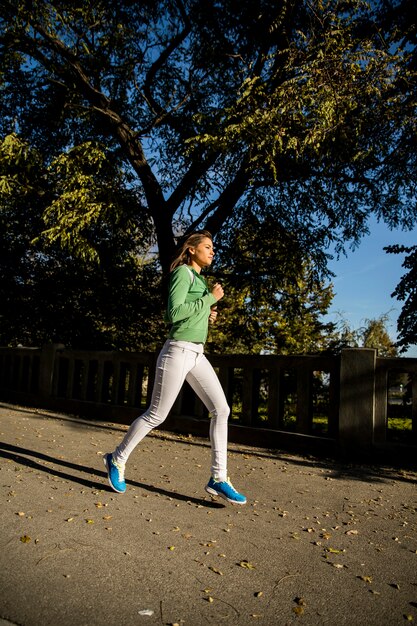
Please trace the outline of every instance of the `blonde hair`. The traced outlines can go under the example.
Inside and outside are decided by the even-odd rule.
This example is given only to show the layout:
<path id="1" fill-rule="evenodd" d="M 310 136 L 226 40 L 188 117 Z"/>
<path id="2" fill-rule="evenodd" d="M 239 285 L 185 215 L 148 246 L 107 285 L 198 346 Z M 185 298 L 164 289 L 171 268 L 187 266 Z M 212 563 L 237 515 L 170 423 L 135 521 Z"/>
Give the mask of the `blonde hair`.
<path id="1" fill-rule="evenodd" d="M 191 256 L 189 252 L 189 248 L 194 248 L 200 244 L 205 238 L 209 238 L 212 242 L 212 236 L 210 232 L 205 230 L 197 231 L 187 236 L 187 237 L 180 246 L 175 257 L 170 266 L 170 270 L 171 272 L 180 265 L 185 264 L 191 264 Z"/>

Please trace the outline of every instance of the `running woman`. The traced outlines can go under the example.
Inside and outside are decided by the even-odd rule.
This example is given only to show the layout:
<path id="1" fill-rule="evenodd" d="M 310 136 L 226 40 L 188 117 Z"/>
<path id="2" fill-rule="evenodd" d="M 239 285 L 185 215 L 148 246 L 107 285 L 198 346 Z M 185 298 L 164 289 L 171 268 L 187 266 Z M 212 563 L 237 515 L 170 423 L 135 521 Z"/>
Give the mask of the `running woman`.
<path id="1" fill-rule="evenodd" d="M 205 488 L 209 494 L 222 497 L 230 503 L 242 505 L 246 503 L 246 497 L 235 489 L 228 478 L 227 459 L 228 418 L 230 411 L 223 389 L 213 368 L 204 354 L 204 345 L 207 338 L 209 321 L 214 322 L 217 316 L 216 303 L 225 295 L 221 284 L 216 283 L 210 292 L 205 279 L 201 274 L 201 270 L 211 265 L 214 255 L 212 236 L 208 231 L 199 231 L 188 236 L 171 265 L 169 292 L 165 321 L 171 324 L 169 335 L 157 359 L 155 380 L 150 405 L 145 412 L 132 423 L 119 446 L 111 453 L 105 454 L 103 458 L 108 474 L 109 485 L 118 493 L 123 493 L 127 490 L 124 475 L 127 460 L 140 441 L 153 429 L 161 425 L 166 418 L 186 380 L 205 405 L 210 414 L 211 476 Z"/>

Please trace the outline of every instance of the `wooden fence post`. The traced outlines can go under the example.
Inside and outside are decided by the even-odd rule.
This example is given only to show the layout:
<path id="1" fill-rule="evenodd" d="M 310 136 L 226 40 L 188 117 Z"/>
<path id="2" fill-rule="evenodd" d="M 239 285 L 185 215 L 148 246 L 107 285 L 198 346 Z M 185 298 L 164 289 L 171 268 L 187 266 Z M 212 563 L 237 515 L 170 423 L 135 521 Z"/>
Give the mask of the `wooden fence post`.
<path id="1" fill-rule="evenodd" d="M 42 347 L 40 358 L 39 387 L 39 395 L 43 398 L 47 398 L 52 397 L 54 372 L 56 356 L 56 352 L 65 348 L 64 344 L 52 343 Z"/>
<path id="2" fill-rule="evenodd" d="M 339 438 L 341 448 L 351 452 L 372 448 L 374 434 L 375 404 L 375 376 L 377 351 L 374 349 L 356 348 L 343 350 L 341 355 L 340 378 Z"/>

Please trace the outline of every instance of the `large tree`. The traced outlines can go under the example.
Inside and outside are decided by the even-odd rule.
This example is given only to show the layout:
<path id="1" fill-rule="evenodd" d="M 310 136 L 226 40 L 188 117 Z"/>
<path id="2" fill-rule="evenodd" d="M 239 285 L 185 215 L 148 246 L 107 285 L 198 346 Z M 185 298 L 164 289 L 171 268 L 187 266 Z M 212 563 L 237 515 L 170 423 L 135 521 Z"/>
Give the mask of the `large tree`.
<path id="1" fill-rule="evenodd" d="M 91 140 L 103 149 L 108 160 L 126 171 L 126 188 L 136 196 L 138 214 L 145 210 L 153 225 L 154 243 L 162 269 L 167 270 L 177 237 L 185 232 L 202 226 L 226 238 L 256 213 L 258 222 L 246 245 L 254 245 L 265 262 L 254 259 L 248 273 L 245 259 L 232 264 L 234 271 L 268 285 L 272 298 L 283 286 L 273 247 L 261 245 L 270 224 L 294 263 L 313 262 L 314 270 L 326 270 L 326 250 L 360 240 L 372 212 L 392 226 L 411 227 L 416 221 L 415 192 L 415 29 L 410 0 L 387 0 L 370 6 L 357 0 L 293 0 L 281 3 L 270 0 L 196 0 L 92 1 L 1 0 L 1 127 L 4 135 L 15 130 L 65 172 L 75 148 L 87 156 Z M 76 181 L 72 189 L 62 183 L 44 212 L 46 236 L 81 254 L 86 244 L 76 220 L 97 222 L 106 199 L 92 205 L 87 194 L 79 194 Z M 223 274 L 230 274 L 228 259 L 224 257 Z"/>

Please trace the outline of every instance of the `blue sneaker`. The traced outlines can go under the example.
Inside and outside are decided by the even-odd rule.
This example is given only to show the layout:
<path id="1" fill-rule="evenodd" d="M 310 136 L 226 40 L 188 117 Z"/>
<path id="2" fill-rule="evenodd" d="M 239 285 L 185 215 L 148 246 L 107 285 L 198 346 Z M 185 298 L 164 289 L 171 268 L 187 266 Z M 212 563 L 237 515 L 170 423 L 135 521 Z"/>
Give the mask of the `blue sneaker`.
<path id="1" fill-rule="evenodd" d="M 124 493 L 126 490 L 126 484 L 124 478 L 124 465 L 119 464 L 114 461 L 111 453 L 108 453 L 103 456 L 103 460 L 107 470 L 108 474 L 108 480 L 110 485 L 114 490 L 119 493 Z"/>
<path id="2" fill-rule="evenodd" d="M 216 496 L 220 496 L 229 502 L 229 503 L 242 505 L 247 503 L 247 501 L 245 496 L 236 491 L 229 479 L 226 481 L 216 481 L 212 476 L 205 488 L 206 492 L 212 495 Z"/>

